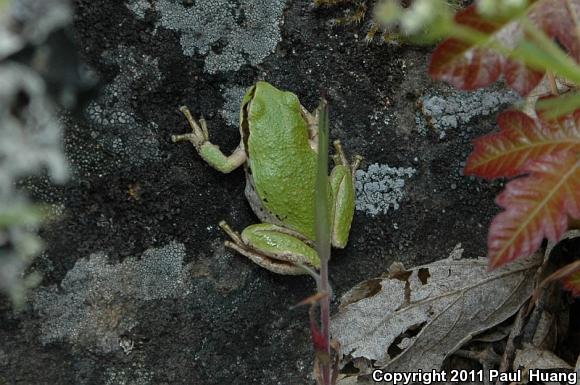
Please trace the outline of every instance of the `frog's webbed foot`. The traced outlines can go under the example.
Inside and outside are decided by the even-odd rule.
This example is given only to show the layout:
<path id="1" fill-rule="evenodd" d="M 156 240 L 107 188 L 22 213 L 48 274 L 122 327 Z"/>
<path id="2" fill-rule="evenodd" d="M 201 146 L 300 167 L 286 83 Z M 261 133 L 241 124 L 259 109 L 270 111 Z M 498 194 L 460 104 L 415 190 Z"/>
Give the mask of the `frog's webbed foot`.
<path id="1" fill-rule="evenodd" d="M 320 263 L 317 253 L 311 246 L 311 242 L 301 235 L 291 230 L 275 225 L 267 223 L 252 225 L 244 229 L 241 235 L 232 229 L 224 220 L 218 224 L 230 237 L 232 241 L 225 241 L 226 247 L 230 248 L 247 257 L 258 265 L 278 274 L 293 275 L 309 274 L 310 270 L 318 268 Z"/>
<path id="2" fill-rule="evenodd" d="M 331 205 L 332 217 L 331 240 L 333 246 L 340 248 L 344 248 L 347 243 L 351 225 L 354 214 L 356 194 L 355 193 L 355 178 L 356 170 L 362 160 L 361 156 L 356 155 L 350 165 L 339 140 L 335 140 L 334 145 L 336 153 L 333 157 L 335 165 L 329 178 L 332 195 L 332 207 Z"/>
<path id="3" fill-rule="evenodd" d="M 171 135 L 172 142 L 187 141 L 192 143 L 196 150 L 207 163 L 215 169 L 224 173 L 229 173 L 238 167 L 246 161 L 247 157 L 242 141 L 231 155 L 227 156 L 222 153 L 218 146 L 212 144 L 209 140 L 209 134 L 206 121 L 202 116 L 197 122 L 187 107 L 183 106 L 179 109 L 184 115 L 192 129 L 191 133 L 179 135 Z"/>
<path id="4" fill-rule="evenodd" d="M 189 109 L 185 106 L 181 106 L 179 109 L 183 114 L 187 120 L 193 132 L 187 134 L 177 135 L 172 135 L 171 138 L 173 142 L 185 141 L 189 141 L 193 144 L 196 149 L 200 149 L 201 145 L 209 140 L 209 133 L 207 128 L 207 124 L 202 115 L 198 122 L 194 119 Z"/>

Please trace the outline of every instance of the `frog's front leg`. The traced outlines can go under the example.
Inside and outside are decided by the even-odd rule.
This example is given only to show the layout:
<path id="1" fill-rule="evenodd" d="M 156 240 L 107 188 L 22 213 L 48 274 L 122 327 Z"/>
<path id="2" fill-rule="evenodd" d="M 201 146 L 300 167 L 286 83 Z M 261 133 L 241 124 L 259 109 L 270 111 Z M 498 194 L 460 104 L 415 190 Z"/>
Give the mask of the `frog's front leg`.
<path id="1" fill-rule="evenodd" d="M 243 230 L 241 235 L 231 229 L 225 221 L 221 221 L 220 226 L 230 237 L 233 241 L 226 241 L 225 245 L 250 259 L 257 264 L 271 271 L 279 274 L 296 275 L 307 274 L 309 269 L 319 269 L 320 261 L 317 253 L 311 246 L 311 242 L 300 234 L 291 230 L 276 225 L 265 223 L 248 226 Z"/>
<path id="2" fill-rule="evenodd" d="M 173 142 L 183 141 L 187 141 L 191 142 L 201 157 L 211 166 L 217 170 L 225 173 L 229 173 L 241 165 L 246 161 L 247 157 L 242 141 L 229 157 L 224 155 L 220 149 L 209 141 L 209 135 L 206 122 L 203 118 L 199 119 L 199 123 L 194 119 L 187 107 L 183 106 L 179 108 L 186 118 L 192 130 L 190 134 L 176 135 L 171 136 Z"/>
<path id="3" fill-rule="evenodd" d="M 355 193 L 355 172 L 362 160 L 361 156 L 356 155 L 353 162 L 350 166 L 339 140 L 335 140 L 334 145 L 337 153 L 333 157 L 335 164 L 330 176 L 330 185 L 332 194 L 331 209 L 332 226 L 331 233 L 331 241 L 332 245 L 338 248 L 344 248 L 347 243 L 351 225 L 354 214 L 356 194 Z"/>

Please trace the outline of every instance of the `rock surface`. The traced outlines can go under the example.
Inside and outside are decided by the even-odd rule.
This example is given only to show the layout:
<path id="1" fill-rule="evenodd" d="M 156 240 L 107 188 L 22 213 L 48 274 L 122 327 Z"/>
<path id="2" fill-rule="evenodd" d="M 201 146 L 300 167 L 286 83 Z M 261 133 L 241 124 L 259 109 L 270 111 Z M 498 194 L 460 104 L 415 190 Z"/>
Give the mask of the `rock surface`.
<path id="1" fill-rule="evenodd" d="M 240 99 L 245 89 L 261 78 L 297 94 L 308 109 L 315 109 L 320 89 L 327 93 L 331 108 L 331 139 L 340 138 L 349 155 L 360 154 L 366 158 L 357 177 L 359 197 L 348 248 L 332 253 L 331 282 L 338 297 L 360 281 L 377 276 L 396 259 L 411 267 L 445 257 L 461 241 L 467 257 L 485 256 L 486 227 L 497 210 L 492 201 L 500 185 L 461 176 L 471 139 L 494 129 L 494 114 L 510 97 L 502 90 L 490 90 L 490 95 L 459 93 L 432 81 L 425 74 L 431 48 L 366 45 L 357 26 L 332 27 L 332 11 L 314 9 L 310 1 L 208 0 L 132 0 L 101 2 L 78 0 L 74 1 L 74 34 L 81 56 L 102 81 L 100 92 L 79 116 L 62 112 L 61 121 L 65 128 L 65 152 L 72 174 L 65 186 L 53 186 L 41 177 L 24 184 L 36 200 L 63 205 L 63 215 L 40 232 L 47 248 L 33 267 L 45 277 L 40 286 L 31 293 L 26 310 L 13 314 L 6 299 L 0 301 L 0 384 L 310 384 L 312 361 L 306 310 L 289 308 L 315 291 L 311 278 L 275 276 L 223 247 L 225 237 L 216 224 L 223 218 L 238 230 L 257 221 L 243 195 L 243 170 L 225 176 L 209 168 L 187 144 L 171 144 L 170 134 L 186 132 L 188 126 L 176 108 L 187 104 L 195 115 L 205 114 L 214 141 L 225 149 L 234 149 L 239 139 L 236 123 Z"/>

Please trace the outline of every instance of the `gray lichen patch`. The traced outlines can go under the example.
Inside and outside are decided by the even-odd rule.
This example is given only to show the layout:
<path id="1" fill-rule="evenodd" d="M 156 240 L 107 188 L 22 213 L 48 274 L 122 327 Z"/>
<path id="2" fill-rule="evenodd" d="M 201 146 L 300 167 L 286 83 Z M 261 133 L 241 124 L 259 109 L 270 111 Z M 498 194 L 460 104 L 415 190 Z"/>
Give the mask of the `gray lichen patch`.
<path id="1" fill-rule="evenodd" d="M 153 375 L 154 373 L 143 367 L 145 365 L 134 364 L 130 367 L 121 369 L 115 368 L 108 368 L 105 373 L 105 380 L 104 385 L 148 385 L 154 383 Z"/>
<path id="2" fill-rule="evenodd" d="M 155 133 L 158 127 L 156 123 L 144 120 L 138 116 L 131 104 L 134 87 L 138 84 L 141 88 L 144 83 L 152 90 L 161 82 L 161 74 L 158 67 L 158 59 L 139 54 L 134 48 L 120 46 L 114 51 L 106 52 L 103 56 L 105 63 L 117 65 L 119 69 L 119 74 L 110 84 L 106 85 L 100 97 L 89 105 L 86 112 L 89 121 L 92 125 L 91 136 L 108 152 L 118 156 L 119 166 L 126 162 L 139 167 L 148 161 L 159 159 L 160 153 L 158 148 L 159 144 Z M 73 156 L 73 163 L 80 167 L 83 163 L 82 154 L 78 158 Z"/>
<path id="3" fill-rule="evenodd" d="M 227 71 L 235 71 L 245 64 L 257 65 L 273 52 L 281 37 L 279 25 L 282 20 L 282 15 L 286 4 L 286 0 L 273 0 L 269 1 L 255 0 L 197 0 L 190 5 L 183 5 L 184 1 L 172 0 L 160 0 L 154 3 L 155 10 L 159 13 L 161 26 L 181 33 L 180 41 L 184 55 L 192 56 L 197 53 L 205 56 L 205 71 L 212 73 Z M 126 4 L 138 17 L 142 17 L 149 6 L 146 1 L 138 0 L 129 0 Z"/>
<path id="4" fill-rule="evenodd" d="M 236 127 L 240 124 L 240 108 L 243 97 L 245 94 L 247 87 L 243 87 L 235 85 L 230 87 L 223 87 L 222 92 L 223 97 L 225 100 L 223 108 L 220 112 L 222 116 L 229 125 Z"/>
<path id="5" fill-rule="evenodd" d="M 412 168 L 398 168 L 390 167 L 385 164 L 379 164 L 375 163 L 370 165 L 366 171 L 362 170 L 356 170 L 356 209 L 365 212 L 370 215 L 374 216 L 380 213 L 386 214 L 390 209 L 397 210 L 401 201 L 404 196 L 404 189 L 406 180 L 414 175 L 416 170 Z"/>
<path id="6" fill-rule="evenodd" d="M 447 96 L 441 96 L 437 95 L 425 96 L 421 99 L 421 111 L 417 113 L 416 118 L 417 128 L 422 135 L 426 135 L 429 126 L 433 127 L 442 139 L 446 136 L 447 131 L 455 129 L 468 122 L 475 117 L 489 115 L 499 110 L 502 106 L 513 103 L 519 99 L 518 95 L 511 91 L 500 91 L 479 90 L 472 92 L 463 92 L 459 91 Z"/>
<path id="7" fill-rule="evenodd" d="M 109 352 L 121 349 L 121 336 L 131 331 L 138 323 L 139 306 L 148 301 L 169 298 L 181 298 L 190 294 L 190 282 L 183 262 L 185 255 L 185 246 L 174 242 L 160 248 L 147 250 L 140 259 L 129 257 L 119 264 L 109 264 L 108 259 L 104 254 L 93 254 L 87 259 L 80 259 L 64 278 L 59 288 L 55 285 L 37 290 L 32 297 L 33 310 L 41 319 L 41 342 L 45 344 L 58 341 L 66 341 L 76 346 L 99 352 Z"/>
<path id="8" fill-rule="evenodd" d="M 151 7 L 149 0 L 131 0 L 126 3 L 126 5 L 136 16 L 140 18 L 144 18 L 146 13 Z"/>

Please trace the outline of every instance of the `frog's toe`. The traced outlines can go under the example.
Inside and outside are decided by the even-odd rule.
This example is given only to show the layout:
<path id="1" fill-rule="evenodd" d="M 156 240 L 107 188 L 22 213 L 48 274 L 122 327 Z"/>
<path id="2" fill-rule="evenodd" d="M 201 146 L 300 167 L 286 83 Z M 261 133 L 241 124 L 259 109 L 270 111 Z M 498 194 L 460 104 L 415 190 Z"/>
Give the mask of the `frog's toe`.
<path id="1" fill-rule="evenodd" d="M 234 242 L 226 241 L 225 245 L 230 248 L 247 257 L 253 262 L 262 267 L 278 274 L 289 275 L 303 275 L 308 273 L 308 271 L 302 267 L 293 263 L 273 258 L 263 255 L 239 245 Z"/>
<path id="2" fill-rule="evenodd" d="M 193 145 L 197 147 L 209 140 L 209 136 L 207 126 L 206 119 L 200 118 L 199 122 L 194 119 L 189 109 L 185 106 L 181 106 L 179 109 L 183 114 L 188 122 L 192 130 L 192 132 L 188 134 L 178 135 L 172 135 L 172 142 L 185 141 L 190 141 Z"/>

